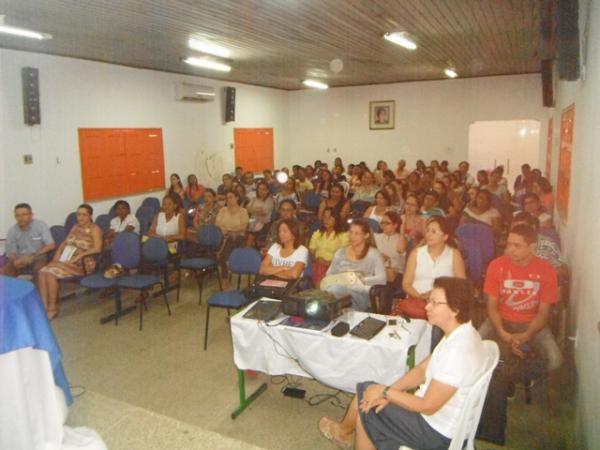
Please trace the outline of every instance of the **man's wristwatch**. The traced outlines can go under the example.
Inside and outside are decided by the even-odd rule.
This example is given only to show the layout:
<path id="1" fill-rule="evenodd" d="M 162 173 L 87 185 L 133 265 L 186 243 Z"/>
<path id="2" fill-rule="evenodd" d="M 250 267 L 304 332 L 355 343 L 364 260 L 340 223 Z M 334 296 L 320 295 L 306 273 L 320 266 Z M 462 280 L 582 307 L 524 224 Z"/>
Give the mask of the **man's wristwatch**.
<path id="1" fill-rule="evenodd" d="M 383 398 L 387 400 L 388 398 L 388 392 L 390 388 L 390 386 L 386 386 L 384 389 L 382 394 Z"/>

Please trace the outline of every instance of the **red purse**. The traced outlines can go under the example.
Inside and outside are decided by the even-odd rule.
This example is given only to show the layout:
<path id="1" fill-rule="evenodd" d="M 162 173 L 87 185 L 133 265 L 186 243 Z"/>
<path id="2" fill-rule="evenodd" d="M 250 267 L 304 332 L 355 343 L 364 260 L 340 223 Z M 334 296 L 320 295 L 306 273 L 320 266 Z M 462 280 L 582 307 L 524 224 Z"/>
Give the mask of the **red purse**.
<path id="1" fill-rule="evenodd" d="M 407 316 L 411 318 L 427 320 L 427 316 L 425 308 L 426 306 L 426 302 L 424 299 L 414 298 L 408 298 L 399 300 L 391 311 L 391 315 L 400 316 Z"/>

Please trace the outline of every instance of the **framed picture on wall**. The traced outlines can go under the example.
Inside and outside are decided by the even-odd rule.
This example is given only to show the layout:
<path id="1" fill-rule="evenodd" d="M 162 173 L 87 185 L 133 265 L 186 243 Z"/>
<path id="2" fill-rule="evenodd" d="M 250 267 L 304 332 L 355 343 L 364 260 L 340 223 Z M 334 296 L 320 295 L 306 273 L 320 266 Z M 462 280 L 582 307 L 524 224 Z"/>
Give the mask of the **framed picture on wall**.
<path id="1" fill-rule="evenodd" d="M 374 101 L 370 102 L 370 130 L 394 129 L 395 123 L 395 100 L 386 100 L 384 101 Z"/>

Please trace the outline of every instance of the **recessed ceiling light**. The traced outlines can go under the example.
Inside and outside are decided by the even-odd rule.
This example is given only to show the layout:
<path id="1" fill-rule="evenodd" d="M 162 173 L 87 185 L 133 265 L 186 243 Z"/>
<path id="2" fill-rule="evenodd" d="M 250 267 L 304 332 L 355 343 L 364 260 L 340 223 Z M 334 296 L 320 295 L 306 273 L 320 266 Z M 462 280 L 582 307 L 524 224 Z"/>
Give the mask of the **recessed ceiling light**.
<path id="1" fill-rule="evenodd" d="M 327 90 L 329 86 L 326 84 L 315 80 L 307 79 L 308 80 L 303 80 L 303 84 L 308 87 L 325 90 L 326 88 Z"/>
<path id="2" fill-rule="evenodd" d="M 9 26 L 0 24 L 0 33 L 8 34 L 16 36 L 34 39 L 41 40 L 45 40 L 52 39 L 52 35 L 22 28 Z"/>
<path id="3" fill-rule="evenodd" d="M 211 42 L 201 40 L 193 38 L 188 39 L 188 46 L 192 49 L 205 53 L 225 58 L 229 58 L 231 53 L 229 49 L 218 45 Z"/>
<path id="4" fill-rule="evenodd" d="M 225 72 L 231 72 L 231 66 L 213 60 L 202 58 L 191 57 L 187 57 L 182 60 L 187 64 L 208 69 L 213 70 Z"/>
<path id="5" fill-rule="evenodd" d="M 417 44 L 410 37 L 408 33 L 403 31 L 404 32 L 398 32 L 386 33 L 382 36 L 387 40 L 410 50 L 414 50 L 417 48 Z"/>
<path id="6" fill-rule="evenodd" d="M 450 78 L 454 78 L 458 77 L 458 73 L 452 68 L 446 68 L 444 72 L 446 76 Z"/>

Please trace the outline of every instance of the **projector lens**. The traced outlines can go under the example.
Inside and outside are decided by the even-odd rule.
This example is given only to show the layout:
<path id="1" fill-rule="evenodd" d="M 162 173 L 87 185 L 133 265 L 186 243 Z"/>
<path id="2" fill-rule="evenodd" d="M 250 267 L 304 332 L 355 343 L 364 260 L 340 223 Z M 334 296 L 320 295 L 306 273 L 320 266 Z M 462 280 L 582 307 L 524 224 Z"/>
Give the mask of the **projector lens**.
<path id="1" fill-rule="evenodd" d="M 310 316 L 312 316 L 316 315 L 319 309 L 319 302 L 314 300 L 309 302 L 306 305 L 306 314 Z"/>

